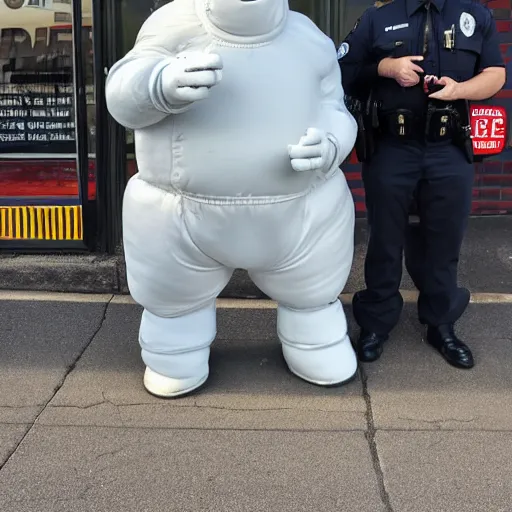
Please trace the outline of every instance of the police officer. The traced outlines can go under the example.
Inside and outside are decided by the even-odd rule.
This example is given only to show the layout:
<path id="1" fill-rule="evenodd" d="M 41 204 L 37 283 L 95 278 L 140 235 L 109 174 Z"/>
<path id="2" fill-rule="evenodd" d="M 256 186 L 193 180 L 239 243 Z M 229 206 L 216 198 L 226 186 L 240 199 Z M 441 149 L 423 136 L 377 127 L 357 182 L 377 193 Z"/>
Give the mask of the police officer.
<path id="1" fill-rule="evenodd" d="M 359 125 L 358 154 L 363 162 L 363 175 L 370 233 L 365 266 L 366 289 L 354 294 L 353 311 L 361 330 L 356 346 L 359 359 L 368 362 L 378 360 L 391 330 L 398 322 L 404 301 L 399 291 L 402 273 L 402 258 L 405 251 L 407 269 L 419 291 L 418 312 L 420 322 L 427 326 L 427 342 L 440 352 L 447 362 L 459 368 L 472 368 L 474 363 L 471 351 L 455 334 L 454 325 L 464 312 L 470 300 L 470 292 L 457 286 L 458 258 L 471 206 L 474 171 L 469 118 L 468 101 L 489 99 L 503 87 L 506 77 L 495 24 L 489 9 L 471 0 L 392 0 L 377 3 L 365 12 L 340 47 L 339 56 L 345 93 L 362 108 L 357 112 Z M 420 223 L 411 227 L 408 221 L 412 200 L 416 201 Z"/>

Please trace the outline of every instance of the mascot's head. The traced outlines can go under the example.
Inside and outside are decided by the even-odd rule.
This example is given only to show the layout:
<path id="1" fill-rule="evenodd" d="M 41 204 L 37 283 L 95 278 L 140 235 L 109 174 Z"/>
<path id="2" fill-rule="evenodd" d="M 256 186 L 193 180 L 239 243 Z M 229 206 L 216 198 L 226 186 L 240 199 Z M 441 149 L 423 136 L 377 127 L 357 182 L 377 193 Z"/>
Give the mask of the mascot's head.
<path id="1" fill-rule="evenodd" d="M 196 0 L 200 17 L 208 20 L 215 32 L 220 32 L 243 39 L 267 39 L 273 35 L 280 32 L 285 23 L 289 9 L 288 0 Z"/>

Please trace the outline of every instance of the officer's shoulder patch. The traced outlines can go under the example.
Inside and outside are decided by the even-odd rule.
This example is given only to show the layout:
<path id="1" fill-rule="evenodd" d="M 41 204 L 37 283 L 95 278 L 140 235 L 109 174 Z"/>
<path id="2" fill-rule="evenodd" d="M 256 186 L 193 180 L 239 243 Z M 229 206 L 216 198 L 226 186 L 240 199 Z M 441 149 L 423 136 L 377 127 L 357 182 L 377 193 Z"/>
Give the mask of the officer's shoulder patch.
<path id="1" fill-rule="evenodd" d="M 340 60 L 348 54 L 350 47 L 349 43 L 345 42 L 343 42 L 340 46 L 338 50 L 337 55 L 338 60 Z"/>
<path id="2" fill-rule="evenodd" d="M 378 8 L 377 9 L 393 3 L 394 0 L 379 0 L 374 3 L 374 7 Z"/>

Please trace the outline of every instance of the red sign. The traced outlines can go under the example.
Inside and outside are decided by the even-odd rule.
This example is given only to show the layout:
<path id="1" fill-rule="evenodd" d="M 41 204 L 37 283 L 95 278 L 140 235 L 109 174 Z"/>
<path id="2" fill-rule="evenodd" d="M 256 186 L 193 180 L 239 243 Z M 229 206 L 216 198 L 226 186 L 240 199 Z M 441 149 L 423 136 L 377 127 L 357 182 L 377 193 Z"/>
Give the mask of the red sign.
<path id="1" fill-rule="evenodd" d="M 505 109 L 501 107 L 489 105 L 472 105 L 471 110 L 471 124 L 474 155 L 492 155 L 500 153 L 505 149 L 507 132 L 507 114 Z"/>

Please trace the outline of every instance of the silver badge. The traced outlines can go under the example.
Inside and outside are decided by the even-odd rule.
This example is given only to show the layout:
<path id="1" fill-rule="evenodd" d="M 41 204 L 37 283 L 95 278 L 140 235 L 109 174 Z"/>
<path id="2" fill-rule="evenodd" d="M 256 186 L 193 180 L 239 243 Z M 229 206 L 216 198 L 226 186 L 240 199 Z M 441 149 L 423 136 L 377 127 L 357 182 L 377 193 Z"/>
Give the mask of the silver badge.
<path id="1" fill-rule="evenodd" d="M 462 32 L 465 36 L 469 38 L 474 34 L 476 26 L 476 21 L 474 17 L 469 13 L 463 12 L 460 18 L 460 28 Z"/>

